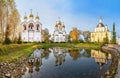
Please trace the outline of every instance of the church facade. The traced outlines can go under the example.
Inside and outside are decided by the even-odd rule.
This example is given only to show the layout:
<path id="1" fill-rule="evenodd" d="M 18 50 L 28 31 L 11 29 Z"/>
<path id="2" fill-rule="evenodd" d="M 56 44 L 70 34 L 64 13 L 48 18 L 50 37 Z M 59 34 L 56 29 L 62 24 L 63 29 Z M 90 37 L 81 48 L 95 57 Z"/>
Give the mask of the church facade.
<path id="1" fill-rule="evenodd" d="M 21 36 L 22 40 L 22 41 L 27 42 L 42 42 L 42 25 L 39 21 L 39 16 L 37 15 L 34 19 L 33 13 L 32 15 L 32 11 L 30 15 L 29 14 L 29 19 L 25 14 L 24 19 L 25 20 L 21 23 L 22 25 L 22 34 L 21 32 L 22 38 Z"/>
<path id="2" fill-rule="evenodd" d="M 111 39 L 111 33 L 108 29 L 108 28 L 107 24 L 106 27 L 102 22 L 102 17 L 100 17 L 99 24 L 96 26 L 95 31 L 96 32 L 91 32 L 91 42 L 103 42 L 105 38 L 108 38 L 109 42 Z"/>
<path id="3" fill-rule="evenodd" d="M 56 22 L 54 29 L 53 35 L 52 35 L 50 40 L 52 40 L 54 42 L 67 42 L 67 35 L 65 30 L 65 26 L 60 20 Z"/>

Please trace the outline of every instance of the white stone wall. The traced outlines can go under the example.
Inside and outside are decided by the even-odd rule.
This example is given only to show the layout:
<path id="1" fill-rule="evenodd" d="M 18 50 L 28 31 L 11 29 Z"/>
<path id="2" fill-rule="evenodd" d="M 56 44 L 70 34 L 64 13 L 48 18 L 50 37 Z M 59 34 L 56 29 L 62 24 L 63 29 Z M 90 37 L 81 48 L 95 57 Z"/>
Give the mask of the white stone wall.
<path id="1" fill-rule="evenodd" d="M 120 44 L 120 38 L 116 38 L 118 39 L 116 41 L 119 46 Z"/>
<path id="2" fill-rule="evenodd" d="M 40 22 L 38 21 L 33 20 L 35 19 L 31 19 L 27 21 L 25 19 L 22 23 L 22 41 L 27 42 L 42 42 L 42 37 L 41 39 L 42 35 L 41 30 L 42 30 L 42 26 Z M 31 30 L 30 23 L 34 25 L 33 26 Z M 37 25 L 39 25 L 38 27 L 37 29 Z M 25 27 L 26 25 L 26 29 L 25 31 Z M 25 26 L 24 27 L 24 25 L 25 25 Z"/>

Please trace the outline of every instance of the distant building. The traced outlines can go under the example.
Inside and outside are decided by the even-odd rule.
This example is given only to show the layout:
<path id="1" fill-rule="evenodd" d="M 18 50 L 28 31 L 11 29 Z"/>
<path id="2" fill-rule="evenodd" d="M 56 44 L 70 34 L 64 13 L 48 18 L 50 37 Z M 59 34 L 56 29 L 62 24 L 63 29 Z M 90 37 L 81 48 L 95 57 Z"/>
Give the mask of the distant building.
<path id="1" fill-rule="evenodd" d="M 22 37 L 22 40 L 25 42 L 41 42 L 42 41 L 41 37 L 42 39 L 42 25 L 39 21 L 39 16 L 37 15 L 34 19 L 33 13 L 32 15 L 32 11 L 30 15 L 29 16 L 29 20 L 25 14 L 24 19 L 24 21 L 22 23 L 22 35 L 21 33 Z"/>
<path id="2" fill-rule="evenodd" d="M 104 38 L 106 38 L 106 35 L 107 37 L 110 42 L 111 38 L 111 33 L 108 29 L 108 26 L 105 26 L 102 22 L 102 17 L 100 17 L 99 24 L 96 26 L 95 31 L 96 32 L 91 32 L 91 42 L 103 42 Z"/>
<path id="3" fill-rule="evenodd" d="M 120 44 L 120 37 L 117 37 L 116 41 L 119 46 Z"/>
<path id="4" fill-rule="evenodd" d="M 67 40 L 67 35 L 65 30 L 65 26 L 60 20 L 58 21 L 57 22 L 54 28 L 54 32 L 53 35 L 52 35 L 50 40 L 52 40 L 54 42 L 66 42 Z"/>

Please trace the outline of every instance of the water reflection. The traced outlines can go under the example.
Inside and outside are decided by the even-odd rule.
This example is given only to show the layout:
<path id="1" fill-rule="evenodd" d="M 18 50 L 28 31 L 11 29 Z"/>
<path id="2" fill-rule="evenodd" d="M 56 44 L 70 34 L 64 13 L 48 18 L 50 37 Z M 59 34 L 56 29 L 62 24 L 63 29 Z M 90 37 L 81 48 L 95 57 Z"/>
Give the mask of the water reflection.
<path id="1" fill-rule="evenodd" d="M 96 51 L 98 50 L 91 50 L 91 58 L 92 56 L 95 60 L 95 62 L 97 62 L 100 66 L 104 64 L 108 64 L 108 60 L 111 60 L 111 54 L 101 52 L 100 50 Z"/>
<path id="2" fill-rule="evenodd" d="M 35 67 L 35 71 L 38 72 L 39 72 L 40 68 L 39 68 L 42 64 L 42 59 L 41 55 L 42 53 L 42 49 L 38 50 L 40 49 L 36 49 L 30 57 L 29 56 L 28 63 L 29 73 L 32 73 L 33 71 L 34 66 Z"/>
<path id="3" fill-rule="evenodd" d="M 41 49 L 36 49 L 30 57 L 29 56 L 28 62 L 26 66 L 27 71 L 25 73 L 22 78 L 103 78 L 103 77 L 107 78 L 108 74 L 111 73 L 109 69 L 110 69 L 111 65 L 114 66 L 112 62 L 112 58 L 111 54 L 105 53 L 100 51 L 100 50 L 82 49 L 67 49 L 59 47 L 53 47 L 55 48 Z M 57 66 L 61 66 L 61 70 L 58 68 L 57 67 Z"/>
<path id="4" fill-rule="evenodd" d="M 74 59 L 72 60 L 76 60 L 80 57 L 80 53 L 79 50 L 70 50 L 69 52 L 70 56 Z"/>
<path id="5" fill-rule="evenodd" d="M 33 76 L 32 75 L 40 71 L 40 68 L 42 64 L 42 55 L 43 49 L 37 49 L 35 50 L 34 50 L 33 54 L 28 58 L 27 69 L 26 67 L 27 70 L 25 74 L 26 75 L 22 77 L 24 78 L 33 78 Z"/>
<path id="6" fill-rule="evenodd" d="M 95 62 L 99 65 L 100 73 L 99 74 L 101 78 L 102 78 L 103 74 L 104 76 L 105 71 L 103 71 L 103 66 L 107 64 L 108 64 L 109 60 L 111 60 L 112 59 L 111 54 L 101 52 L 100 50 L 91 50 L 91 57 L 95 59 Z M 103 72 L 103 73 L 102 74 L 102 72 Z"/>
<path id="7" fill-rule="evenodd" d="M 64 63 L 65 62 L 66 50 L 59 47 L 54 47 L 56 48 L 52 48 L 51 51 L 53 52 L 55 59 L 56 66 L 58 66 Z"/>

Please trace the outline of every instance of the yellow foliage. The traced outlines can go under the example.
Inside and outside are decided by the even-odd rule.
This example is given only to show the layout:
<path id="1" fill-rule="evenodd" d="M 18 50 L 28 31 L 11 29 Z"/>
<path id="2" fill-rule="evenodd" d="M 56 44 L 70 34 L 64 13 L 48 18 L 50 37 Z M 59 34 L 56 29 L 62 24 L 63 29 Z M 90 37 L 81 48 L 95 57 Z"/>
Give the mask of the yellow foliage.
<path id="1" fill-rule="evenodd" d="M 70 56 L 75 60 L 77 60 L 79 58 L 80 54 L 78 50 L 73 50 L 70 52 Z"/>
<path id="2" fill-rule="evenodd" d="M 74 41 L 75 42 L 76 40 L 77 42 L 80 34 L 78 29 L 77 28 L 73 28 L 73 30 L 69 33 L 71 34 L 69 34 L 72 39 L 72 41 Z"/>

